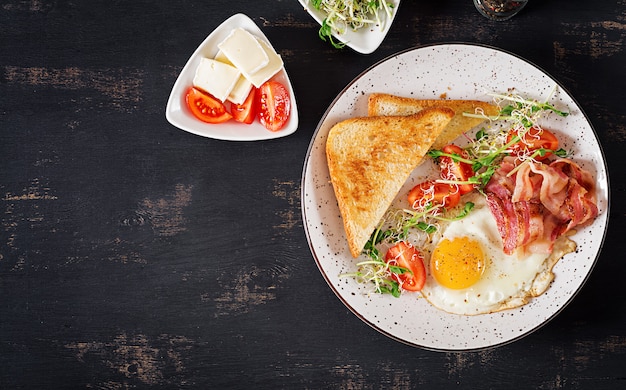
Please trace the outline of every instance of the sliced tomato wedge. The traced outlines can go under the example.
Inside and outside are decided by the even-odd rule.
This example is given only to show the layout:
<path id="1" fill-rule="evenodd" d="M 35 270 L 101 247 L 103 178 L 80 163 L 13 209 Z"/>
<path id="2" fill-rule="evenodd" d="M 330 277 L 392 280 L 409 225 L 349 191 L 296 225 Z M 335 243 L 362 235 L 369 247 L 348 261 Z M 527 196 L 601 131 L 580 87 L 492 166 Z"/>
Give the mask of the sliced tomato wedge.
<path id="1" fill-rule="evenodd" d="M 291 105 L 291 100 L 287 88 L 281 83 L 274 81 L 268 81 L 259 88 L 256 99 L 258 116 L 261 123 L 270 131 L 277 131 L 283 128 L 287 121 L 290 115 Z"/>
<path id="2" fill-rule="evenodd" d="M 551 151 L 556 151 L 559 147 L 559 142 L 556 136 L 551 131 L 537 127 L 532 127 L 521 136 L 521 140 L 510 147 L 511 153 L 514 155 L 529 155 L 540 149 L 545 149 L 546 152 L 543 156 L 538 154 L 533 158 L 539 161 L 546 159 L 552 155 Z M 507 142 L 511 142 L 514 136 L 518 135 L 518 131 L 512 130 L 508 133 Z"/>
<path id="3" fill-rule="evenodd" d="M 472 167 L 469 163 L 456 161 L 451 157 L 447 156 L 441 156 L 439 159 L 439 163 L 442 179 L 451 180 L 462 182 L 468 181 L 474 174 Z M 468 157 L 467 152 L 457 145 L 451 144 L 445 146 L 442 150 L 445 153 L 458 155 L 464 158 Z M 474 190 L 475 186 L 474 184 L 455 184 L 459 189 L 460 195 L 463 195 Z"/>
<path id="4" fill-rule="evenodd" d="M 229 120 L 233 117 L 227 110 L 224 104 L 218 99 L 194 87 L 192 87 L 187 91 L 186 98 L 187 105 L 195 117 L 202 121 L 209 123 L 221 123 Z"/>
<path id="5" fill-rule="evenodd" d="M 435 206 L 440 205 L 446 208 L 450 208 L 454 207 L 459 203 L 461 195 L 458 187 L 443 183 L 438 183 L 434 180 L 430 180 L 416 185 L 409 193 L 407 198 L 410 206 L 414 209 L 419 210 L 424 210 L 428 205 Z"/>
<path id="6" fill-rule="evenodd" d="M 402 289 L 410 291 L 420 291 L 424 286 L 426 279 L 426 272 L 422 255 L 414 246 L 405 241 L 401 241 L 389 249 L 385 257 L 385 261 L 389 264 L 398 266 L 409 270 L 402 273 L 392 273 L 392 278 L 399 283 Z"/>
<path id="7" fill-rule="evenodd" d="M 254 120 L 256 116 L 256 104 L 255 100 L 256 94 L 256 88 L 253 87 L 250 92 L 245 101 L 241 104 L 231 104 L 231 113 L 235 121 L 247 124 L 251 124 Z"/>

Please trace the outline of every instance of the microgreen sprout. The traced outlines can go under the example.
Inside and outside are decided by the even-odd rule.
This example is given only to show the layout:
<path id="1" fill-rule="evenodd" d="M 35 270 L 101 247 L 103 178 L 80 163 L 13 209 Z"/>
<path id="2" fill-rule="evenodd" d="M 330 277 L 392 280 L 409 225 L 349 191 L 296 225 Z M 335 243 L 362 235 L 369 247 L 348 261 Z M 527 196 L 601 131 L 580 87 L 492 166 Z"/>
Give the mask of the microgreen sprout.
<path id="1" fill-rule="evenodd" d="M 333 37 L 332 32 L 332 28 L 328 23 L 328 19 L 324 19 L 318 33 L 319 37 L 324 41 L 328 39 L 333 46 L 334 47 L 340 49 L 344 47 L 345 45 L 344 43 L 336 41 Z"/>
<path id="2" fill-rule="evenodd" d="M 506 106 L 502 110 L 502 114 L 509 113 L 509 115 L 513 115 L 517 110 L 524 112 L 525 115 L 529 115 L 537 113 L 541 111 L 550 111 L 560 116 L 565 117 L 569 115 L 568 112 L 556 109 L 555 107 L 547 102 L 539 102 L 535 100 L 531 100 L 515 95 L 506 95 L 494 93 L 489 93 L 490 96 L 494 97 L 494 99 L 504 101 L 509 101 L 513 103 Z"/>
<path id="3" fill-rule="evenodd" d="M 357 263 L 357 271 L 340 275 L 342 277 L 353 277 L 358 283 L 373 283 L 375 292 L 384 294 L 388 293 L 396 297 L 401 296 L 401 288 L 398 282 L 392 278 L 392 274 L 399 275 L 407 272 L 412 273 L 409 269 L 395 265 L 391 262 L 387 262 L 378 246 L 383 243 L 390 245 L 407 239 L 412 229 L 416 229 L 428 235 L 432 235 L 438 231 L 438 225 L 437 221 L 450 222 L 461 219 L 468 215 L 474 206 L 473 202 L 467 202 L 457 216 L 449 217 L 442 215 L 442 206 L 429 206 L 423 211 L 405 209 L 389 211 L 383 221 L 390 221 L 393 225 L 383 231 L 382 224 L 373 233 L 364 248 L 363 253 L 367 256 L 368 260 Z"/>
<path id="4" fill-rule="evenodd" d="M 338 35 L 342 35 L 349 29 L 355 31 L 367 26 L 379 26 L 382 32 L 386 24 L 386 20 L 391 19 L 393 4 L 383 0 L 309 0 L 313 7 L 318 10 L 323 11 L 326 15 L 318 34 L 320 38 L 325 41 L 327 37 L 334 48 L 341 48 L 346 45 L 333 39 L 333 31 Z"/>
<path id="5" fill-rule="evenodd" d="M 540 120 L 545 113 L 553 113 L 564 118 L 570 114 L 566 111 L 560 110 L 550 103 L 527 99 L 513 93 L 508 94 L 488 93 L 501 108 L 497 116 L 488 116 L 483 112 L 462 114 L 465 116 L 486 119 L 492 122 L 499 121 L 504 125 L 503 129 L 489 130 L 482 128 L 477 131 L 474 141 L 464 149 L 468 152 L 469 158 L 464 158 L 455 154 L 448 154 L 438 150 L 433 150 L 428 153 L 434 159 L 444 156 L 450 157 L 455 161 L 471 164 L 475 175 L 466 182 L 460 182 L 441 180 L 437 181 L 452 184 L 477 184 L 479 191 L 486 186 L 490 179 L 497 169 L 500 160 L 510 152 L 512 147 L 524 138 L 525 134 L 533 127 L 540 128 Z M 550 150 L 539 148 L 526 155 L 517 156 L 522 161 L 533 160 L 537 157 L 544 157 L 548 152 L 563 158 L 567 153 L 564 149 Z M 511 137 L 508 130 L 514 130 L 515 134 Z M 513 175 L 518 168 L 508 174 Z"/>
<path id="6" fill-rule="evenodd" d="M 401 296 L 401 289 L 399 283 L 392 279 L 392 274 L 400 274 L 411 271 L 405 268 L 386 262 L 377 245 L 386 240 L 392 235 L 392 231 L 388 230 L 382 231 L 379 226 L 374 232 L 365 246 L 364 251 L 368 258 L 368 260 L 357 263 L 357 271 L 353 273 L 342 274 L 341 277 L 353 277 L 359 283 L 374 283 L 374 292 L 384 294 L 388 293 L 396 297 Z"/>
<path id="7" fill-rule="evenodd" d="M 558 109 L 546 101 L 542 102 L 535 100 L 527 99 L 513 93 L 509 94 L 488 93 L 501 108 L 497 116 L 488 116 L 483 113 L 463 113 L 464 116 L 487 119 L 492 121 L 501 120 L 511 122 L 511 128 L 518 128 L 520 127 L 529 128 L 538 123 L 542 115 L 547 112 L 551 112 L 559 116 L 564 117 L 569 116 L 568 112 Z"/>

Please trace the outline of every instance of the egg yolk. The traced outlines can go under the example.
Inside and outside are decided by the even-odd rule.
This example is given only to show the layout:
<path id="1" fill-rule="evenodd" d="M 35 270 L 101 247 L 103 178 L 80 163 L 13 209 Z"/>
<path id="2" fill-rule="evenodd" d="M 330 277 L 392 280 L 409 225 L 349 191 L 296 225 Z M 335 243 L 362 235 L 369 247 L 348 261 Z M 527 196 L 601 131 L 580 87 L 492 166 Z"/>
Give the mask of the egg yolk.
<path id="1" fill-rule="evenodd" d="M 484 255 L 479 243 L 466 237 L 459 237 L 452 240 L 444 239 L 440 242 L 433 252 L 431 259 L 431 273 L 438 283 L 446 287 L 453 289 L 460 289 L 469 287 L 476 283 L 480 278 L 484 271 L 485 265 Z"/>

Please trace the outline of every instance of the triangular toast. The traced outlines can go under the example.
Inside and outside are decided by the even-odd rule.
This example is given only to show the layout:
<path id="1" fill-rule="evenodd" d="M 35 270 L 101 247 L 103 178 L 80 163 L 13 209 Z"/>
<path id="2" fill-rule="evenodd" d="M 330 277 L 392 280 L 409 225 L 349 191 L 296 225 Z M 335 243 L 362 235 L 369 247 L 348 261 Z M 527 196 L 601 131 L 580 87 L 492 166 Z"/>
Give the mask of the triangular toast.
<path id="1" fill-rule="evenodd" d="M 416 114 L 405 116 L 383 116 L 351 118 L 338 123 L 330 129 L 326 146 L 326 153 L 331 180 L 338 203 L 352 256 L 359 257 L 366 243 L 412 171 L 418 166 L 434 141 L 454 116 L 453 109 L 442 107 L 435 107 L 423 110 Z"/>

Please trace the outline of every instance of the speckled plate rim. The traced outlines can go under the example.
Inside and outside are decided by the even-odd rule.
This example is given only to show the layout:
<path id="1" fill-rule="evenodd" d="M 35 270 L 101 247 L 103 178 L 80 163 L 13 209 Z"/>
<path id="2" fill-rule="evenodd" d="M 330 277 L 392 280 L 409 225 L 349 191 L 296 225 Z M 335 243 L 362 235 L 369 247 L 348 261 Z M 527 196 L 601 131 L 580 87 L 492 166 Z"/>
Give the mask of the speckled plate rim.
<path id="1" fill-rule="evenodd" d="M 374 64 L 359 75 L 339 93 L 322 117 L 314 133 L 304 161 L 301 186 L 301 208 L 305 231 L 311 252 L 321 273 L 333 292 L 357 317 L 382 334 L 405 344 L 429 350 L 450 352 L 482 350 L 504 345 L 525 337 L 543 326 L 560 313 L 574 298 L 588 279 L 600 255 L 607 229 L 610 205 L 608 171 L 603 151 L 591 123 L 576 101 L 558 81 L 537 66 L 515 54 L 487 45 L 451 42 L 411 48 L 392 55 Z M 366 115 L 367 97 L 368 92 L 387 92 L 422 98 L 439 98 L 443 93 L 449 98 L 472 98 L 490 101 L 484 92 L 500 92 L 504 84 L 505 88 L 514 87 L 526 96 L 540 99 L 547 89 L 558 88 L 554 98 L 560 103 L 565 103 L 571 114 L 566 118 L 559 118 L 548 124 L 554 128 L 566 127 L 568 132 L 556 131 L 557 135 L 565 138 L 564 146 L 573 148 L 576 153 L 574 159 L 595 175 L 598 183 L 599 215 L 592 225 L 577 232 L 572 238 L 580 245 L 577 251 L 566 256 L 553 268 L 556 276 L 549 290 L 521 308 L 480 316 L 460 316 L 449 314 L 432 307 L 422 298 L 417 299 L 407 294 L 398 299 L 387 295 L 366 294 L 364 288 L 351 278 L 339 278 L 339 274 L 353 271 L 355 260 L 350 256 L 339 212 L 325 162 L 325 142 L 328 131 L 333 124 L 349 117 Z M 427 84 L 434 74 L 449 76 L 451 72 L 459 72 L 452 82 L 421 90 L 410 89 L 420 82 Z M 506 85 L 499 81 L 498 72 L 504 63 L 510 67 Z M 525 84 L 515 80 L 519 77 L 528 77 L 529 81 L 541 80 L 542 85 Z M 412 176 L 412 180 L 424 174 L 420 172 Z M 401 193 L 414 184 L 408 182 Z M 481 77 L 475 77 L 478 71 L 483 72 Z M 486 58 L 492 61 L 479 61 Z"/>

